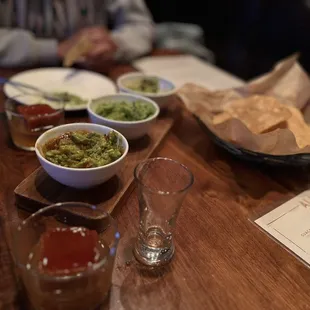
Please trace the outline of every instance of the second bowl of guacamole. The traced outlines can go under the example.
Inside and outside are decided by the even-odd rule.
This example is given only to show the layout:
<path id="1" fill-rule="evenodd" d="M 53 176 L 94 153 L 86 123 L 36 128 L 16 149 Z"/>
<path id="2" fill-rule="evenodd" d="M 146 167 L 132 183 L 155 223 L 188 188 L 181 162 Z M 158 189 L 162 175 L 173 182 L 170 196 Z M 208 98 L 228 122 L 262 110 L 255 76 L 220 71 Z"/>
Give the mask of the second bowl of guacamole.
<path id="1" fill-rule="evenodd" d="M 155 120 L 159 113 L 159 107 L 155 102 L 147 98 L 135 95 L 121 93 L 119 94 L 104 96 L 93 101 L 88 104 L 88 111 L 89 117 L 92 123 L 100 124 L 108 126 L 120 132 L 128 139 L 136 139 L 146 135 L 150 127 Z"/>
<path id="2" fill-rule="evenodd" d="M 96 109 L 96 113 L 101 116 L 112 120 L 121 121 L 139 121 L 144 120 L 150 117 L 156 113 L 156 109 L 154 105 L 150 103 L 141 100 L 133 101 L 127 101 L 124 100 L 120 101 L 104 101 L 97 104 Z"/>

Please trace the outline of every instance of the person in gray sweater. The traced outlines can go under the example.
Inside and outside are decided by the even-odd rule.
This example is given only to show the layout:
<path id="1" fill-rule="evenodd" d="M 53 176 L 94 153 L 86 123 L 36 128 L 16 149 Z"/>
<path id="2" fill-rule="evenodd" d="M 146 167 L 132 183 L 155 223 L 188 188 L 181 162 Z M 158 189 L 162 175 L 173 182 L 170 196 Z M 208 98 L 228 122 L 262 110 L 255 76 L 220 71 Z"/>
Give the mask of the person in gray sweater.
<path id="1" fill-rule="evenodd" d="M 115 60 L 124 61 L 130 61 L 149 52 L 152 46 L 153 26 L 152 18 L 143 0 L 0 0 L 0 67 L 11 67 L 37 65 L 53 65 L 59 63 L 67 52 L 82 36 L 86 36 L 92 42 L 93 48 L 80 61 L 87 66 L 101 65 Z"/>

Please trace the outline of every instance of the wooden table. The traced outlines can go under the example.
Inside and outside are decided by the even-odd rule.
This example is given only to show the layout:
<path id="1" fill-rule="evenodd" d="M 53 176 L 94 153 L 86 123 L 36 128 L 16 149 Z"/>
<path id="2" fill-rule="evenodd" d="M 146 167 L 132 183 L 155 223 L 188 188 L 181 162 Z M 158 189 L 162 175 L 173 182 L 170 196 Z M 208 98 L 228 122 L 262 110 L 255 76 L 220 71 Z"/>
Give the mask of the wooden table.
<path id="1" fill-rule="evenodd" d="M 103 309 L 126 309 L 130 310 L 147 309 L 191 309 L 196 310 L 203 309 L 310 309 L 310 271 L 300 262 L 251 223 L 248 218 L 265 206 L 279 204 L 308 187 L 309 181 L 309 170 L 265 168 L 237 160 L 213 144 L 194 119 L 186 112 L 182 110 L 182 116 L 176 124 L 159 151 L 157 155 L 173 158 L 187 165 L 195 175 L 195 182 L 185 201 L 180 213 L 175 234 L 176 254 L 172 263 L 163 269 L 151 272 L 141 267 L 133 260 L 131 252 L 133 241 L 136 235 L 138 223 L 138 205 L 135 190 L 114 214 L 118 221 L 122 237 L 118 251 L 113 278 L 113 285 L 110 297 Z M 13 275 L 14 268 L 8 250 L 4 242 L 4 230 L 9 244 L 10 238 L 9 232 L 19 215 L 14 204 L 13 189 L 39 165 L 35 154 L 18 150 L 11 143 L 3 109 L 4 96 L 1 96 L 0 133 L 0 212 L 1 219 L 0 244 L 0 309 L 24 309 L 21 301 L 15 301 L 16 293 L 16 286 Z M 127 66 L 116 66 L 108 74 L 115 79 L 121 72 L 132 70 Z M 0 69 L 0 74 L 10 76 L 12 71 Z M 1 307 L 6 302 L 10 305 Z"/>

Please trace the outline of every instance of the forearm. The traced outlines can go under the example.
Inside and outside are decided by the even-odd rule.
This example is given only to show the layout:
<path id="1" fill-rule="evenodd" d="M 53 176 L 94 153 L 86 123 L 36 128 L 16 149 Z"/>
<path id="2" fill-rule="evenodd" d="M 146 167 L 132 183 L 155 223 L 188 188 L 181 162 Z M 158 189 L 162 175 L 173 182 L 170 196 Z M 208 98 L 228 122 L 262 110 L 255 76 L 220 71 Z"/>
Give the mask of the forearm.
<path id="1" fill-rule="evenodd" d="M 129 0 L 125 1 L 119 0 L 107 0 L 107 1 L 112 18 L 114 21 L 112 36 L 118 47 L 117 60 L 123 60 L 130 61 L 149 52 L 151 50 L 153 41 L 153 33 L 154 29 L 152 17 L 143 0 Z"/>
<path id="2" fill-rule="evenodd" d="M 44 65 L 49 64 L 55 64 L 58 62 L 57 51 L 57 41 L 53 39 L 39 39 L 34 37 L 32 33 L 21 29 L 0 28 L 0 67 L 9 67 L 26 66 L 42 64 Z"/>
<path id="3" fill-rule="evenodd" d="M 116 44 L 118 48 L 116 58 L 119 60 L 124 60 L 129 61 L 136 58 L 148 53 L 152 49 L 153 29 L 151 24 L 140 25 L 128 24 L 112 32 L 112 38 Z"/>

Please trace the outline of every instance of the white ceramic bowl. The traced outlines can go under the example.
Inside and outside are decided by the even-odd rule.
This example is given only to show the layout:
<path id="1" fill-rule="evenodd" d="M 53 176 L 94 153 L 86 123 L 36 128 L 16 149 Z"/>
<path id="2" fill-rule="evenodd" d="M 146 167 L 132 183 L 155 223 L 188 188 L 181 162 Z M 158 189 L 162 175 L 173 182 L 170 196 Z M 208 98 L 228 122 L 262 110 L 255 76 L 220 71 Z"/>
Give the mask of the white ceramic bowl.
<path id="1" fill-rule="evenodd" d="M 61 183 L 68 186 L 81 189 L 89 188 L 103 183 L 115 175 L 120 169 L 122 167 L 129 148 L 128 143 L 125 137 L 119 133 L 124 151 L 123 155 L 118 159 L 112 163 L 101 167 L 89 168 L 69 168 L 54 164 L 43 157 L 42 153 L 41 153 L 43 145 L 52 139 L 57 137 L 62 134 L 69 131 L 84 130 L 90 131 L 102 134 L 108 134 L 112 129 L 108 127 L 94 124 L 84 123 L 73 123 L 71 124 L 62 125 L 51 129 L 42 134 L 37 140 L 35 146 L 36 154 L 43 168 L 52 178 Z"/>
<path id="2" fill-rule="evenodd" d="M 138 95 L 149 98 L 149 99 L 153 100 L 158 104 L 161 109 L 168 106 L 172 96 L 176 91 L 176 86 L 172 82 L 158 76 L 148 75 L 143 73 L 135 72 L 134 73 L 130 73 L 120 76 L 117 80 L 117 85 L 120 92 L 124 92 Z M 138 92 L 126 87 L 127 83 L 132 82 L 143 79 L 144 78 L 157 78 L 159 81 L 159 92 L 154 94 L 155 93 Z"/>
<path id="3" fill-rule="evenodd" d="M 131 94 L 119 93 L 119 94 L 103 96 L 98 99 L 94 101 L 89 102 L 87 109 L 88 111 L 89 117 L 92 123 L 104 125 L 112 128 L 118 131 L 124 135 L 127 139 L 131 140 L 140 138 L 146 134 L 147 134 L 151 126 L 155 122 L 160 110 L 157 104 L 153 101 L 147 98 Z M 97 106 L 105 102 L 119 102 L 123 101 L 130 102 L 137 101 L 137 100 L 145 102 L 154 106 L 156 111 L 153 115 L 146 119 L 138 121 L 122 121 L 112 120 L 101 116 L 95 113 Z"/>

